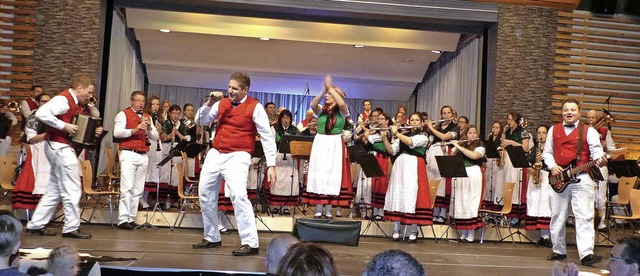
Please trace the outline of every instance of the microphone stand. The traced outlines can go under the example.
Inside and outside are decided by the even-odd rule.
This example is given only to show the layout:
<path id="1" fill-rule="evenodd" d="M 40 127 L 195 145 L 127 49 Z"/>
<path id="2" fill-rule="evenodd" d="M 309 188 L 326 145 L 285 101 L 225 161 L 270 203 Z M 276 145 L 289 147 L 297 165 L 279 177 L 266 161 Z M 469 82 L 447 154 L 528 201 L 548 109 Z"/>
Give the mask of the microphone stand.
<path id="1" fill-rule="evenodd" d="M 297 119 L 298 114 L 302 104 L 305 98 L 303 97 L 311 95 L 310 94 L 310 90 L 308 82 L 306 85 L 306 90 L 305 92 L 300 99 L 297 106 L 296 111 L 293 115 L 293 117 Z"/>

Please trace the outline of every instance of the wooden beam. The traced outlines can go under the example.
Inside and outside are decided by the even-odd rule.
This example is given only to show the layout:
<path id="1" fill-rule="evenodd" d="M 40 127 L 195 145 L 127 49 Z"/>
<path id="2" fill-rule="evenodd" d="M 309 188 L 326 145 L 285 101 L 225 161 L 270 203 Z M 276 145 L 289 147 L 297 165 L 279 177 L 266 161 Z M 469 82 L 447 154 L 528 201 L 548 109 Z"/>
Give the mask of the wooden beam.
<path id="1" fill-rule="evenodd" d="M 553 100 L 562 101 L 568 98 L 573 98 L 579 101 L 590 102 L 596 104 L 603 104 L 607 96 L 602 96 L 600 95 L 596 96 L 592 95 L 574 96 L 562 95 L 556 94 L 551 96 Z M 640 100 L 623 98 L 613 97 L 610 100 L 610 104 L 615 105 L 635 105 L 640 106 Z"/>
<path id="2" fill-rule="evenodd" d="M 22 39 L 35 39 L 35 37 L 33 34 L 19 33 L 4 33 L 0 32 L 0 38 Z"/>
<path id="3" fill-rule="evenodd" d="M 32 85 L 31 84 L 27 84 L 9 83 L 4 83 L 0 82 L 0 87 L 11 88 L 23 88 L 30 89 Z"/>
<path id="4" fill-rule="evenodd" d="M 34 32 L 36 29 L 36 27 L 32 25 L 16 25 L 0 24 L 0 29 L 3 30 L 23 31 L 28 32 Z"/>
<path id="5" fill-rule="evenodd" d="M 560 11 L 559 13 L 558 11 L 558 17 L 559 19 L 564 18 L 572 18 L 587 19 L 590 21 L 594 21 L 599 22 L 597 21 L 608 22 L 624 23 L 633 24 L 637 24 L 637 23 L 634 19 L 622 17 L 596 17 L 591 14 L 585 13 L 577 13 Z"/>
<path id="6" fill-rule="evenodd" d="M 627 53 L 640 54 L 640 48 L 623 47 L 619 47 L 606 45 L 599 45 L 592 43 L 574 41 L 570 42 L 559 41 L 555 43 L 558 48 L 582 49 L 591 50 L 600 50 L 610 52 L 618 52 Z"/>
<path id="7" fill-rule="evenodd" d="M 502 4 L 509 4 L 526 6 L 545 7 L 555 8 L 556 9 L 570 11 L 576 9 L 580 0 L 472 0 L 478 2 L 486 2 Z"/>
<path id="8" fill-rule="evenodd" d="M 576 34 L 591 35 L 611 37 L 617 38 L 634 39 L 640 39 L 640 35 L 637 35 L 632 32 L 613 32 L 600 30 L 596 30 L 583 28 L 577 28 L 557 27 L 558 32 Z"/>
<path id="9" fill-rule="evenodd" d="M 33 1 L 0 1 L 0 5 L 13 6 L 36 7 L 37 6 L 37 2 Z"/>
<path id="10" fill-rule="evenodd" d="M 616 45 L 621 45 L 635 47 L 640 47 L 640 42 L 622 40 L 612 39 L 596 38 L 596 37 L 577 35 L 570 35 L 559 33 L 556 36 L 557 39 L 565 39 L 570 41 L 574 40 L 594 42 L 605 44 Z"/>
<path id="11" fill-rule="evenodd" d="M 608 89 L 625 91 L 632 92 L 640 92 L 640 86 L 621 85 L 617 84 L 601 83 L 581 81 L 554 79 L 554 83 L 557 84 L 585 87 L 600 88 Z"/>
<path id="12" fill-rule="evenodd" d="M 0 55 L 9 55 L 26 56 L 32 56 L 33 54 L 33 50 L 0 50 Z"/>
<path id="13" fill-rule="evenodd" d="M 12 42 L 0 41 L 0 46 L 11 47 L 22 47 L 33 48 L 35 47 L 35 43 L 33 42 Z"/>
<path id="14" fill-rule="evenodd" d="M 36 11 L 35 10 L 27 9 L 8 9 L 0 8 L 0 13 L 10 14 L 29 15 L 35 15 L 36 13 Z"/>
<path id="15" fill-rule="evenodd" d="M 571 64 L 582 64 L 582 63 L 586 64 L 599 65 L 616 67 L 625 68 L 640 69 L 640 63 L 623 62 L 615 61 L 610 61 L 591 59 L 560 57 L 557 56 L 555 59 L 556 62 L 561 62 Z"/>
<path id="16" fill-rule="evenodd" d="M 574 66 L 561 64 L 555 64 L 553 69 L 560 70 L 571 71 L 588 72 L 599 73 L 612 74 L 622 76 L 640 76 L 640 70 L 619 70 L 614 68 L 598 67 L 589 66 L 583 65 Z"/>
<path id="17" fill-rule="evenodd" d="M 7 63 L 16 64 L 14 63 L 23 64 L 33 64 L 35 60 L 31 59 L 25 59 L 7 58 L 0 58 L 0 63 Z"/>
<path id="18" fill-rule="evenodd" d="M 31 73 L 33 72 L 33 68 L 31 67 L 22 67 L 4 66 L 0 66 L 0 71 L 20 72 L 26 72 Z"/>
<path id="19" fill-rule="evenodd" d="M 35 18 L 27 17 L 12 17 L 0 16 L 0 21 L 5 22 L 19 23 L 34 24 L 36 23 L 36 19 Z"/>
<path id="20" fill-rule="evenodd" d="M 611 24 L 607 22 L 600 22 L 588 20 L 565 19 L 559 18 L 558 23 L 562 25 L 577 26 L 595 27 L 616 30 L 622 30 L 629 31 L 640 32 L 640 26 L 636 24 Z"/>
<path id="21" fill-rule="evenodd" d="M 33 80 L 33 76 L 29 75 L 25 75 L 11 74 L 7 75 L 3 74 L 0 74 L 0 80 Z"/>
<path id="22" fill-rule="evenodd" d="M 557 86 L 552 88 L 553 92 L 570 93 L 580 94 L 593 95 L 600 95 L 606 97 L 610 96 L 631 99 L 637 98 L 639 93 L 627 92 L 622 92 L 606 90 L 586 89 L 576 88 L 572 88 Z"/>
<path id="23" fill-rule="evenodd" d="M 579 51 L 573 50 L 557 49 L 555 54 L 567 55 L 572 56 L 595 57 L 605 59 L 619 60 L 632 61 L 636 61 L 640 62 L 640 55 L 620 55 L 609 53 L 596 52 L 590 51 Z"/>
<path id="24" fill-rule="evenodd" d="M 609 76 L 598 75 L 588 74 L 579 74 L 559 72 L 557 70 L 554 74 L 555 77 L 574 79 L 595 80 L 602 81 L 620 83 L 635 83 L 640 84 L 640 78 L 629 78 Z"/>

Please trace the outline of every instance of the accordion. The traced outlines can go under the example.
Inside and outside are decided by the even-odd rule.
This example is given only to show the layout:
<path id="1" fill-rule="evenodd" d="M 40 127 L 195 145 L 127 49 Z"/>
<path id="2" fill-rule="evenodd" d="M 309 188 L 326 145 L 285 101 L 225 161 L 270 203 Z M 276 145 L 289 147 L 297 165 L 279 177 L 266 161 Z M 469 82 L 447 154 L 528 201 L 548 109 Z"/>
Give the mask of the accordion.
<path id="1" fill-rule="evenodd" d="M 101 124 L 101 119 L 92 117 L 87 115 L 78 115 L 75 120 L 74 124 L 78 126 L 78 129 L 75 134 L 71 138 L 72 142 L 76 145 L 82 147 L 94 147 L 96 144 L 96 138 L 95 136 L 96 130 Z"/>

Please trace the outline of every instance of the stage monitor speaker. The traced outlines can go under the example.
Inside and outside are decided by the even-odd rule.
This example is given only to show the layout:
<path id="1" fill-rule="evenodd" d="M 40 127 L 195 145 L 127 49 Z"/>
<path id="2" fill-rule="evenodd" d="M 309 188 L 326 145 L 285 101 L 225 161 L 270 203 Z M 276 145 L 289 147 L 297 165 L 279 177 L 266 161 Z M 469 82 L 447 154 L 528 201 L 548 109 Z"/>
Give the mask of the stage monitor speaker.
<path id="1" fill-rule="evenodd" d="M 302 218 L 295 221 L 294 234 L 301 242 L 313 242 L 334 243 L 358 247 L 361 227 L 361 221 L 346 221 L 327 219 L 308 219 Z"/>
<path id="2" fill-rule="evenodd" d="M 617 0 L 593 0 L 590 11 L 596 14 L 601 14 L 612 15 L 616 13 Z"/>

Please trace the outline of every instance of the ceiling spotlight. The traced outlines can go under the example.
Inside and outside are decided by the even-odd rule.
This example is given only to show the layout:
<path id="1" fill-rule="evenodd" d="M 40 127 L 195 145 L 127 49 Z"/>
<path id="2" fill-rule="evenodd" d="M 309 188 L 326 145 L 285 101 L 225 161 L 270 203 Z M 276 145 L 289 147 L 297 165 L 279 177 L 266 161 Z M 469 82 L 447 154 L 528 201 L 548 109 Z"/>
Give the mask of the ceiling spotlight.
<path id="1" fill-rule="evenodd" d="M 163 33 L 169 33 L 172 31 L 168 29 L 160 29 L 159 31 Z"/>
<path id="2" fill-rule="evenodd" d="M 267 37 L 260 37 L 259 39 L 262 41 L 268 41 L 271 39 Z"/>
<path id="3" fill-rule="evenodd" d="M 355 48 L 363 48 L 366 46 L 357 44 L 352 46 Z"/>
<path id="4" fill-rule="evenodd" d="M 431 53 L 438 54 L 442 53 L 441 52 L 440 50 L 431 50 Z"/>
<path id="5" fill-rule="evenodd" d="M 404 59 L 401 61 L 405 62 L 410 63 L 408 62 L 412 62 L 415 60 L 411 59 Z"/>

